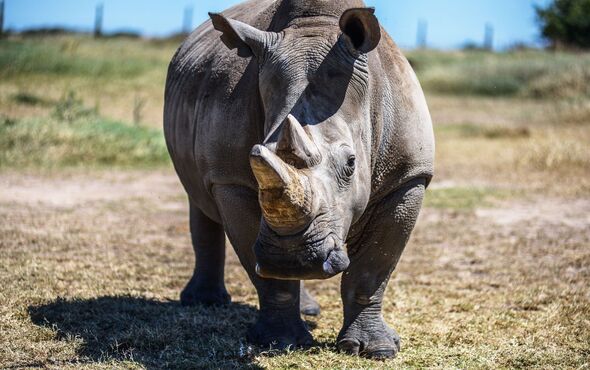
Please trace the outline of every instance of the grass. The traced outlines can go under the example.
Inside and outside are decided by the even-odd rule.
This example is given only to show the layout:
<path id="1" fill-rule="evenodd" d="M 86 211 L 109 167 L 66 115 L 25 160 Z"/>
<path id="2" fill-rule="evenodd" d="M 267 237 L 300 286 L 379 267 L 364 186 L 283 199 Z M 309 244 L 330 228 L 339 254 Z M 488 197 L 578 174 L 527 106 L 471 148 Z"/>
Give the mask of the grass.
<path id="1" fill-rule="evenodd" d="M 490 190 L 502 194 L 513 190 L 522 194 L 534 192 L 562 196 L 580 196 L 590 191 L 590 177 L 578 175 L 590 172 L 590 152 L 586 149 L 590 134 L 589 125 L 565 125 L 537 126 L 528 121 L 529 126 L 485 125 L 471 123 L 455 124 L 440 124 L 435 126 L 437 169 L 437 180 L 444 182 L 450 182 L 455 189 L 461 183 L 465 191 L 452 196 L 448 201 L 470 208 L 474 200 L 480 198 L 478 192 Z M 444 198 L 446 190 L 440 189 Z M 450 202 L 442 202 L 448 206 Z"/>
<path id="2" fill-rule="evenodd" d="M 409 58 L 416 69 L 424 88 L 433 92 L 455 95 L 512 96 L 535 98 L 562 98 L 583 96 L 590 97 L 590 54 L 549 53 L 540 51 L 521 51 L 493 54 L 482 51 L 468 51 L 447 53 L 428 51 L 416 51 L 409 54 Z"/>
<path id="3" fill-rule="evenodd" d="M 472 210 L 478 207 L 490 207 L 494 205 L 495 201 L 507 199 L 516 196 L 512 191 L 505 189 L 499 189 L 480 187 L 450 187 L 446 188 L 434 188 L 428 189 L 424 201 L 424 206 L 444 209 L 467 210 Z"/>
<path id="4" fill-rule="evenodd" d="M 590 167 L 590 152 L 587 145 L 587 130 L 583 128 L 573 130 L 572 134 L 566 136 L 555 130 L 550 130 L 546 131 L 536 140 L 529 143 L 523 151 L 523 155 L 520 159 L 521 162 L 540 171 L 549 172 L 556 172 L 560 173 L 567 172 L 587 171 Z"/>
<path id="5" fill-rule="evenodd" d="M 169 163 L 168 154 L 161 131 L 149 128 L 128 125 L 96 117 L 89 117 L 68 122 L 51 119 L 0 120 L 0 169 L 12 169 L 35 168 L 52 169 L 66 167 L 91 167 L 132 166 L 157 166 Z"/>
<path id="6" fill-rule="evenodd" d="M 441 124 L 436 126 L 436 130 L 438 134 L 448 133 L 457 135 L 466 138 L 480 138 L 482 137 L 488 139 L 508 139 L 527 138 L 531 136 L 531 130 L 527 127 L 515 127 L 496 125 L 498 126 L 486 126 L 464 123 L 462 124 L 447 125 Z"/>
<path id="7" fill-rule="evenodd" d="M 123 52 L 122 56 L 119 52 L 124 51 L 124 46 L 127 40 L 115 40 L 93 41 L 79 37 L 73 38 L 51 39 L 52 43 L 47 39 L 9 39 L 0 41 L 0 78 L 15 78 L 22 75 L 31 76 L 43 75 L 64 78 L 79 76 L 95 78 L 134 78 L 152 69 L 161 67 L 161 58 L 149 58 L 145 53 L 135 53 Z M 112 48 L 111 53 L 94 53 L 86 48 L 89 43 L 101 44 L 101 49 Z"/>
<path id="8" fill-rule="evenodd" d="M 317 343 L 311 349 L 277 353 L 250 346 L 244 340 L 247 328 L 256 318 L 257 297 L 233 251 L 227 253 L 226 282 L 234 303 L 223 308 L 181 307 L 177 296 L 191 274 L 193 262 L 184 200 L 180 186 L 170 187 L 177 180 L 168 172 L 164 178 L 150 176 L 138 171 L 116 186 L 123 189 L 143 184 L 142 190 L 117 199 L 110 199 L 109 188 L 102 190 L 95 185 L 106 184 L 104 175 L 83 175 L 71 177 L 67 182 L 84 188 L 94 183 L 92 190 L 106 197 L 89 202 L 82 199 L 66 207 L 20 198 L 13 198 L 12 203 L 0 202 L 0 328 L 3 334 L 0 347 L 0 367 L 101 368 L 271 368 L 581 368 L 590 362 L 590 304 L 587 284 L 590 262 L 589 237 L 586 229 L 531 218 L 525 222 L 497 223 L 470 210 L 427 206 L 385 295 L 384 317 L 402 336 L 402 351 L 397 359 L 381 362 L 339 354 L 334 346 L 342 317 L 338 278 L 325 281 L 311 281 L 308 285 L 324 311 L 319 318 L 306 318 Z M 551 211 L 557 217 L 574 219 L 586 212 L 569 202 L 566 214 L 559 209 Z M 58 192 L 63 180 L 44 180 L 45 194 Z M 27 183 L 15 184 L 13 189 L 28 187 Z"/>
<path id="9" fill-rule="evenodd" d="M 157 127 L 161 126 L 163 99 L 163 87 L 168 63 L 179 43 L 172 41 L 157 41 L 123 38 L 93 39 L 87 36 L 68 35 L 25 38 L 16 37 L 0 40 L 0 105 L 11 111 L 13 116 L 24 116 L 50 111 L 49 107 L 28 104 L 29 99 L 14 99 L 14 95 L 23 94 L 56 101 L 70 90 L 74 90 L 86 101 L 98 106 L 102 115 L 126 122 L 132 122 L 138 99 L 145 102 L 145 108 L 141 115 L 147 124 Z M 537 114 L 542 119 L 550 115 L 556 118 L 583 123 L 590 120 L 590 71 L 590 53 L 523 51 L 493 53 L 479 51 L 443 52 L 428 50 L 407 52 L 428 95 L 454 96 L 462 100 L 468 97 L 502 97 L 529 100 L 544 100 Z"/>
<path id="10" fill-rule="evenodd" d="M 170 41 L 157 41 L 123 38 L 94 39 L 88 36 L 71 35 L 69 36 L 42 36 L 29 38 L 16 36 L 0 39 L 0 109 L 12 118 L 24 118 L 32 116 L 42 116 L 52 112 L 54 104 L 31 104 L 35 102 L 57 102 L 72 91 L 87 104 L 97 108 L 101 115 L 117 121 L 132 122 L 138 117 L 143 118 L 141 123 L 154 127 L 162 127 L 163 88 L 168 64 L 178 44 Z M 138 100 L 145 102 L 140 112 L 136 111 Z"/>
<path id="11" fill-rule="evenodd" d="M 339 354 L 334 345 L 342 317 L 338 279 L 308 282 L 308 287 L 322 305 L 322 316 L 306 319 L 317 343 L 310 349 L 277 353 L 245 343 L 246 328 L 257 318 L 257 296 L 238 260 L 228 245 L 226 283 L 234 303 L 224 307 L 181 307 L 177 295 L 192 273 L 193 259 L 187 222 L 186 197 L 172 170 L 161 133 L 163 90 L 166 68 L 177 44 L 124 38 L 98 39 L 74 35 L 34 38 L 11 37 L 0 40 L 0 346 L 0 368 L 110 369 L 115 368 L 361 368 L 586 368 L 590 366 L 589 231 L 590 151 L 589 55 L 529 51 L 505 53 L 416 51 L 409 54 L 425 90 L 435 124 L 436 148 L 436 175 L 426 195 L 421 217 L 385 296 L 383 316 L 402 336 L 402 350 L 397 359 L 381 362 Z"/>

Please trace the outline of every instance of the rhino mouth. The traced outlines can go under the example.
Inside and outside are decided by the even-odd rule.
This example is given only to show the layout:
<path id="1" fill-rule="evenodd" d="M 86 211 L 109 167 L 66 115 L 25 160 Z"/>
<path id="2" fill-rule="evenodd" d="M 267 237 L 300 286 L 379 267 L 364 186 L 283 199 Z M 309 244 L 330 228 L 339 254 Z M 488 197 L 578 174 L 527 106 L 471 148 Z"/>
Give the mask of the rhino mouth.
<path id="1" fill-rule="evenodd" d="M 326 279 L 334 276 L 342 272 L 347 269 L 350 262 L 346 252 L 342 247 L 343 243 L 338 242 L 339 239 L 333 234 L 328 234 L 328 236 L 318 241 L 307 243 L 299 244 L 297 248 L 287 248 L 283 245 L 269 245 L 261 238 L 258 239 L 254 249 L 257 258 L 256 269 L 257 275 L 263 278 L 269 278 L 283 280 L 299 280 Z"/>

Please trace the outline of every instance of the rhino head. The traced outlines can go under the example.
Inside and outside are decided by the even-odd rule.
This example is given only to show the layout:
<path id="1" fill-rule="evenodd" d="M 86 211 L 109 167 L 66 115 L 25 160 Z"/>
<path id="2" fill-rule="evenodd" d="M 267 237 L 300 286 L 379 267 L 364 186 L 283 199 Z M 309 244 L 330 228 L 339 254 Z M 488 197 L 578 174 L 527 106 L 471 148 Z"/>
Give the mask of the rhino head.
<path id="1" fill-rule="evenodd" d="M 222 32 L 221 40 L 231 49 L 236 49 L 241 57 L 253 57 L 258 66 L 258 88 L 265 116 L 265 141 L 251 148 L 250 163 L 259 188 L 259 201 L 263 217 L 254 250 L 257 260 L 256 273 L 262 277 L 280 279 L 321 279 L 333 276 L 345 270 L 350 265 L 345 243 L 351 225 L 360 218 L 368 203 L 371 183 L 371 124 L 368 63 L 367 54 L 377 46 L 381 37 L 379 24 L 371 8 L 356 8 L 345 10 L 340 18 L 320 17 L 303 18 L 279 32 L 262 31 L 246 24 L 217 14 L 210 14 L 215 29 Z"/>

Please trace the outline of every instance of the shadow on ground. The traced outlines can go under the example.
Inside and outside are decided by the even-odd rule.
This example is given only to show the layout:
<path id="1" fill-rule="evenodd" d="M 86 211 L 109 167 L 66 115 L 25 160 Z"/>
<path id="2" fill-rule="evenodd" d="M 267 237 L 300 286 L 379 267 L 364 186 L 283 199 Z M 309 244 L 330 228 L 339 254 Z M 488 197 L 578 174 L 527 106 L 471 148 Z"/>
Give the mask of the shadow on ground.
<path id="1" fill-rule="evenodd" d="M 148 368 L 224 368 L 241 367 L 260 368 L 252 362 L 252 351 L 245 342 L 246 331 L 248 326 L 253 323 L 257 315 L 255 307 L 238 303 L 234 303 L 221 307 L 183 307 L 177 302 L 165 302 L 133 297 L 101 297 L 87 300 L 71 300 L 59 299 L 49 304 L 28 307 L 30 316 L 34 324 L 52 328 L 57 331 L 57 339 L 70 341 L 80 338 L 81 342 L 77 349 L 80 360 L 89 362 L 118 361 L 134 361 Z"/>

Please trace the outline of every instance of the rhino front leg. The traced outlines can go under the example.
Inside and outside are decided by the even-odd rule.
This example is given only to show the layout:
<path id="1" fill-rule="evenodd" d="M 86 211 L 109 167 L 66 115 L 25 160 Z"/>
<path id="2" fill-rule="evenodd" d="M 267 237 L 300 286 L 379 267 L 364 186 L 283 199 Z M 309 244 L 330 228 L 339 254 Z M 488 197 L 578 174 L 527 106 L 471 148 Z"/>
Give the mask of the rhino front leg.
<path id="1" fill-rule="evenodd" d="M 190 204 L 190 229 L 192 242 L 196 261 L 193 275 L 181 293 L 181 304 L 188 305 L 204 304 L 208 305 L 229 303 L 231 299 L 225 287 L 224 280 L 225 242 L 225 236 L 223 227 L 203 214 L 201 210 Z"/>
<path id="2" fill-rule="evenodd" d="M 420 209 L 425 189 L 425 179 L 415 179 L 390 195 L 374 207 L 367 222 L 363 225 L 359 239 L 352 246 L 355 251 L 350 266 L 344 274 L 342 280 L 341 292 L 344 309 L 344 323 L 338 337 L 338 348 L 344 352 L 374 358 L 392 358 L 400 351 L 400 340 L 398 334 L 384 322 L 382 314 L 382 300 L 389 278 L 397 263 L 413 228 Z"/>
<path id="3" fill-rule="evenodd" d="M 285 349 L 311 345 L 313 341 L 312 337 L 306 325 L 301 318 L 300 311 L 300 299 L 299 294 L 300 284 L 296 281 L 285 281 L 269 279 L 252 278 L 258 292 L 260 308 L 259 315 L 256 323 L 250 329 L 248 333 L 248 340 L 253 343 L 266 347 L 271 347 L 279 349 Z"/>
<path id="4" fill-rule="evenodd" d="M 300 315 L 300 282 L 295 280 L 291 281 L 284 280 L 264 279 L 257 275 L 255 271 L 256 261 L 253 246 L 257 239 L 261 216 L 257 194 L 246 188 L 237 186 L 214 186 L 214 192 L 227 234 L 240 260 L 257 291 L 258 295 L 260 308 L 256 322 L 249 330 L 247 335 L 248 341 L 262 346 L 283 349 L 290 347 L 306 346 L 312 343 L 312 337 Z"/>

